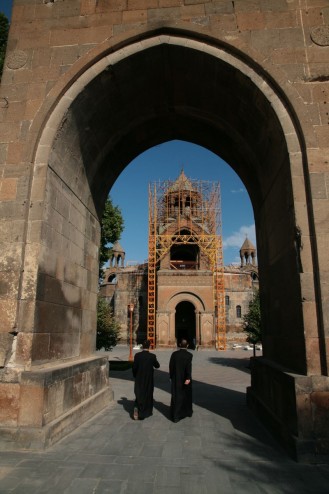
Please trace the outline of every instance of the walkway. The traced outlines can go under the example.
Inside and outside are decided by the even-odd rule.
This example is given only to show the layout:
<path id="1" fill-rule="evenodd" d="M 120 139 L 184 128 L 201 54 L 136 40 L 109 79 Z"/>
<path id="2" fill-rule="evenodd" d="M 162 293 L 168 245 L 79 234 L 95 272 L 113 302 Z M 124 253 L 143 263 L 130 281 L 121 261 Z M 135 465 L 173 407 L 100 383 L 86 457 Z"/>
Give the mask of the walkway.
<path id="1" fill-rule="evenodd" d="M 219 352 L 202 350 L 193 353 L 193 370 L 194 412 L 193 417 L 174 424 L 169 419 L 170 390 L 167 369 L 171 351 L 163 350 L 156 352 L 161 365 L 155 376 L 155 407 L 153 416 L 145 421 L 133 421 L 130 416 L 134 397 L 131 370 L 110 372 L 115 399 L 109 407 L 70 435 L 45 452 L 16 452 L 0 453 L 0 494 L 76 494 L 259 494 L 329 494 L 329 465 L 301 465 L 296 463 L 285 454 L 246 407 L 245 390 L 250 380 L 248 363 L 251 352 L 242 350 L 230 350 Z M 128 348 L 120 346 L 110 353 L 110 360 L 128 359 Z"/>

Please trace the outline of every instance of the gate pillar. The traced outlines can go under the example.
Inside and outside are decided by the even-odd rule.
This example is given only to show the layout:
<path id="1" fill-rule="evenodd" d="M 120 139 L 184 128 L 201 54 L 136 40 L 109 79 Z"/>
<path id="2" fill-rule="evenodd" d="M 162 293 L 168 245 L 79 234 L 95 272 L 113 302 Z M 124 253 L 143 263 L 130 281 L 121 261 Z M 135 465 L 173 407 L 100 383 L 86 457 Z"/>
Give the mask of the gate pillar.
<path id="1" fill-rule="evenodd" d="M 296 374 L 289 372 L 282 367 L 262 357 L 252 357 L 251 362 L 251 385 L 247 390 L 247 402 L 250 407 L 294 459 L 300 462 L 311 463 L 317 463 L 328 458 L 329 444 L 329 417 L 328 412 L 329 390 L 329 378 L 325 376 L 308 376 Z"/>

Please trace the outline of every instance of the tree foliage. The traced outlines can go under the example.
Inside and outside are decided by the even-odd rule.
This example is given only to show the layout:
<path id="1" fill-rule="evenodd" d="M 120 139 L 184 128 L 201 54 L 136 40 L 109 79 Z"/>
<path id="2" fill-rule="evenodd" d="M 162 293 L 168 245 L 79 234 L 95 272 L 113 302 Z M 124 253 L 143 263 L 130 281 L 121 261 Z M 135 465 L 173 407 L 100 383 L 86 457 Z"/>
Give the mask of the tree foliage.
<path id="1" fill-rule="evenodd" d="M 102 278 L 103 270 L 103 266 L 109 259 L 111 251 L 111 247 L 109 245 L 119 240 L 124 227 L 124 221 L 119 207 L 113 205 L 112 201 L 109 196 L 106 201 L 101 226 L 101 240 L 99 261 L 100 265 L 100 279 Z M 104 348 L 107 352 L 116 345 L 119 340 L 120 327 L 115 318 L 112 309 L 104 298 L 98 297 L 97 308 L 97 328 L 96 347 L 97 351 Z"/>
<path id="2" fill-rule="evenodd" d="M 249 308 L 247 314 L 243 317 L 244 323 L 244 332 L 247 333 L 247 341 L 252 344 L 256 344 L 262 341 L 261 326 L 261 319 L 260 300 L 259 291 L 257 290 L 254 295 L 253 299 L 249 303 Z"/>
<path id="3" fill-rule="evenodd" d="M 110 197 L 108 197 L 106 201 L 101 225 L 101 236 L 100 255 L 99 260 L 100 261 L 100 270 L 103 266 L 109 259 L 111 251 L 111 247 L 109 245 L 119 240 L 123 230 L 124 226 L 124 222 L 120 208 L 118 206 L 114 206 Z"/>
<path id="4" fill-rule="evenodd" d="M 103 349 L 106 351 L 110 351 L 118 343 L 119 339 L 119 335 L 120 329 L 119 325 L 115 319 L 113 313 L 113 311 L 106 300 L 100 297 L 99 296 L 97 306 L 97 326 L 96 349 L 99 350 Z"/>
<path id="5" fill-rule="evenodd" d="M 0 81 L 2 75 L 5 57 L 6 51 L 7 43 L 9 28 L 9 22 L 7 18 L 4 14 L 0 12 Z"/>

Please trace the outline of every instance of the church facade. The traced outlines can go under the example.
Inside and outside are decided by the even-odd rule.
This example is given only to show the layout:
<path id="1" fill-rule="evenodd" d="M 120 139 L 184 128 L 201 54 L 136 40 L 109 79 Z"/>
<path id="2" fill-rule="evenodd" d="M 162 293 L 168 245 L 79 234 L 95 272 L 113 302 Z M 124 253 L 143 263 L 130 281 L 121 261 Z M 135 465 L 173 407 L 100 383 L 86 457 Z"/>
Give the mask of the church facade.
<path id="1" fill-rule="evenodd" d="M 243 331 L 243 316 L 247 313 L 249 304 L 258 288 L 258 270 L 256 260 L 256 247 L 246 238 L 240 250 L 240 265 L 222 266 L 221 275 L 223 288 L 221 296 L 216 298 L 216 275 L 212 261 L 212 250 L 208 246 L 213 237 L 209 236 L 212 214 L 203 214 L 210 209 L 200 188 L 182 172 L 177 180 L 169 185 L 160 200 L 162 205 L 158 214 L 159 218 L 155 227 L 156 233 L 157 255 L 155 285 L 155 339 L 154 343 L 156 347 L 174 347 L 179 339 L 184 337 L 188 340 L 190 348 L 198 347 L 211 348 L 218 346 L 216 335 L 216 326 L 218 315 L 221 311 L 224 315 L 225 341 L 246 341 Z M 104 274 L 104 281 L 100 289 L 100 296 L 105 298 L 113 309 L 114 314 L 121 327 L 121 341 L 129 340 L 130 322 L 128 305 L 133 303 L 134 309 L 132 319 L 134 343 L 140 343 L 147 337 L 149 276 L 149 263 L 132 266 L 125 266 L 125 251 L 118 242 L 114 244 L 109 265 Z M 223 305 L 218 310 L 217 305 Z"/>

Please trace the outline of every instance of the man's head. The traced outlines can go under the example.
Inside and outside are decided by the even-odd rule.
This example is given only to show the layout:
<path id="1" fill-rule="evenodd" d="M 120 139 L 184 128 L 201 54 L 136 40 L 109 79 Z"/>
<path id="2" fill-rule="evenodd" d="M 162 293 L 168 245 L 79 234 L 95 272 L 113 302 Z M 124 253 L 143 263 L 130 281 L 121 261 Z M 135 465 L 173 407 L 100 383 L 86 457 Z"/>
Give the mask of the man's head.
<path id="1" fill-rule="evenodd" d="M 142 344 L 143 349 L 148 349 L 150 348 L 150 344 L 151 344 L 150 340 L 145 340 Z"/>
<path id="2" fill-rule="evenodd" d="M 186 339 L 182 339 L 179 346 L 182 348 L 186 348 L 188 347 L 188 343 Z"/>

